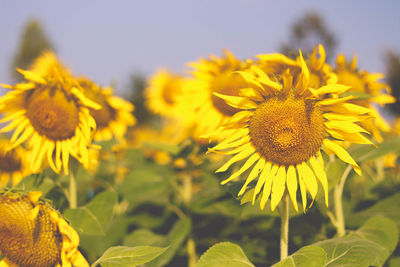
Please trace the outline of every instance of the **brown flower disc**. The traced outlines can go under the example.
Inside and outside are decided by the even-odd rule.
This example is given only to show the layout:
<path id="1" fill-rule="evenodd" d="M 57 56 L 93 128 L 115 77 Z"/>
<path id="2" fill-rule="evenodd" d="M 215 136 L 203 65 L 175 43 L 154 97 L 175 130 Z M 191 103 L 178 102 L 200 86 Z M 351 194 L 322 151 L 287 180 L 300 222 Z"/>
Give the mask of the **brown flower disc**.
<path id="1" fill-rule="evenodd" d="M 36 132 L 54 141 L 64 140 L 73 137 L 78 126 L 79 120 L 79 110 L 75 100 L 71 97 L 67 97 L 63 90 L 56 88 L 51 89 L 45 88 L 46 89 L 37 90 L 30 95 L 28 95 L 26 99 L 27 105 L 27 110 L 26 114 Z"/>
<path id="2" fill-rule="evenodd" d="M 280 165 L 294 165 L 306 161 L 314 155 L 320 148 L 325 137 L 324 119 L 319 109 L 312 100 L 306 100 L 302 98 L 295 98 L 291 95 L 286 98 L 273 97 L 268 99 L 264 102 L 256 109 L 249 122 L 249 134 L 253 145 L 264 158 Z"/>

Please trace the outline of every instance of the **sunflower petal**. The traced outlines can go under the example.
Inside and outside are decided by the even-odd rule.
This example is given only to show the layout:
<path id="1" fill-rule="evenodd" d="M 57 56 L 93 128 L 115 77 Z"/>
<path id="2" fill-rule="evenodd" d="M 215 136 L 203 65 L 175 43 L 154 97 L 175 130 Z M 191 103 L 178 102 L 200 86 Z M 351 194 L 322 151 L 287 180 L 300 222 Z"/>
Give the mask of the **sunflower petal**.
<path id="1" fill-rule="evenodd" d="M 253 165 L 260 157 L 261 156 L 257 153 L 254 153 L 243 165 L 239 170 L 235 172 L 228 178 L 221 182 L 222 186 L 223 185 L 236 178 L 239 176 Z"/>
<path id="2" fill-rule="evenodd" d="M 288 168 L 286 180 L 286 185 L 288 189 L 289 195 L 292 201 L 294 207 L 297 212 L 298 212 L 297 198 L 296 196 L 298 184 L 297 179 L 295 167 L 292 165 L 291 164 Z"/>
<path id="3" fill-rule="evenodd" d="M 285 188 L 286 178 L 286 173 L 285 166 L 280 166 L 276 175 L 273 179 L 272 189 L 271 194 L 271 210 L 274 211 L 276 207 L 279 203 L 285 191 L 286 187 Z"/>
<path id="4" fill-rule="evenodd" d="M 343 147 L 336 143 L 328 139 L 324 139 L 323 143 L 327 148 L 333 152 L 343 161 L 352 165 L 354 167 L 353 168 L 357 174 L 361 175 L 361 169 L 350 155 Z"/>

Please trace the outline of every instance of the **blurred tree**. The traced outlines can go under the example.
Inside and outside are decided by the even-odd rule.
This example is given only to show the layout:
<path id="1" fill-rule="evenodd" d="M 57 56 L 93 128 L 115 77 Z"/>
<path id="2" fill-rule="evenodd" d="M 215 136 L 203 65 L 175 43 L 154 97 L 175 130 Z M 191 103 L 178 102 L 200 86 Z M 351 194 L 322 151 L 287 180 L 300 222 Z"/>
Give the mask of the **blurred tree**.
<path id="1" fill-rule="evenodd" d="M 400 97 L 400 54 L 390 50 L 388 51 L 387 51 L 385 55 L 386 71 L 386 80 L 388 84 L 389 84 L 392 90 L 392 94 L 397 100 L 398 101 Z M 393 112 L 396 116 L 400 116 L 400 103 L 398 102 L 391 104 L 387 105 L 387 106 L 391 112 Z"/>
<path id="2" fill-rule="evenodd" d="M 26 23 L 21 35 L 18 50 L 14 56 L 11 68 L 12 77 L 17 80 L 22 80 L 22 75 L 16 71 L 16 68 L 26 69 L 31 65 L 36 57 L 40 55 L 43 51 L 48 50 L 54 50 L 52 45 L 45 33 L 41 24 L 38 19 L 35 18 L 30 20 Z"/>
<path id="3" fill-rule="evenodd" d="M 316 11 L 312 11 L 307 13 L 301 17 L 292 25 L 289 40 L 288 42 L 281 44 L 280 50 L 285 54 L 291 57 L 296 57 L 299 48 L 302 50 L 303 54 L 310 54 L 318 43 L 321 43 L 324 47 L 327 53 L 327 60 L 329 60 L 334 53 L 337 45 L 337 40 L 334 33 L 329 30 L 324 21 L 322 17 Z"/>
<path id="4" fill-rule="evenodd" d="M 126 98 L 134 104 L 135 108 L 134 114 L 138 121 L 138 125 L 144 124 L 148 122 L 151 117 L 153 116 L 148 110 L 145 105 L 145 99 L 143 94 L 146 87 L 146 78 L 143 74 L 139 72 L 136 72 L 132 74 L 130 78 L 129 93 L 130 95 Z"/>

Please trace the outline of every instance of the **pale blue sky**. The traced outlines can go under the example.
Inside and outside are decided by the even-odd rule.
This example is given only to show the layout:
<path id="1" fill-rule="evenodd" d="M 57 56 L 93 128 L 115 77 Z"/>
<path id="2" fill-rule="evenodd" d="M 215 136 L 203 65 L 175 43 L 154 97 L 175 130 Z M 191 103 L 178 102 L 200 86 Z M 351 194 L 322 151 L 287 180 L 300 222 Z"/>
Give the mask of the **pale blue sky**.
<path id="1" fill-rule="evenodd" d="M 240 58 L 251 57 L 257 54 L 277 52 L 280 43 L 288 40 L 290 25 L 306 11 L 313 10 L 320 12 L 331 30 L 336 33 L 339 40 L 338 52 L 342 52 L 350 56 L 357 52 L 359 59 L 359 66 L 372 72 L 384 72 L 383 54 L 386 49 L 393 49 L 400 52 L 400 0 L 375 1 L 369 0 L 304 1 L 238 0 L 157 0 L 135 1 L 109 1 L 104 0 L 88 1 L 71 0 L 67 1 L 41 0 L 0 0 L 0 83 L 9 83 L 9 65 L 16 50 L 22 28 L 29 18 L 36 17 L 41 20 L 61 59 L 76 74 L 85 74 L 104 86 L 116 81 L 117 92 L 122 93 L 132 72 L 139 70 L 146 74 L 151 74 L 161 67 L 166 67 L 179 72 L 183 70 L 186 63 L 211 54 L 220 55 L 223 48 L 227 48 Z"/>

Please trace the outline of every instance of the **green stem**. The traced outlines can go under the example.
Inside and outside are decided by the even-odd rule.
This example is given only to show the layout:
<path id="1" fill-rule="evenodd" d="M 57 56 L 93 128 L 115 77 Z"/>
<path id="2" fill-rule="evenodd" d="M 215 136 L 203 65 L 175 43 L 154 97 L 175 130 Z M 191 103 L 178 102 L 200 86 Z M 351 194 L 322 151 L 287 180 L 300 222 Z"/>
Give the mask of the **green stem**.
<path id="1" fill-rule="evenodd" d="M 335 226 L 337 231 L 338 236 L 340 237 L 344 236 L 346 232 L 345 229 L 345 221 L 343 209 L 343 204 L 342 199 L 344 187 L 344 185 L 349 174 L 353 166 L 349 165 L 348 165 L 343 174 L 339 182 L 335 187 L 334 192 L 334 202 L 336 222 Z"/>
<path id="2" fill-rule="evenodd" d="M 288 257 L 288 243 L 289 223 L 289 196 L 286 191 L 281 201 L 282 204 L 280 213 L 281 219 L 281 227 L 280 246 L 280 259 L 282 260 Z"/>
<path id="3" fill-rule="evenodd" d="M 182 189 L 183 195 L 183 203 L 184 201 L 185 206 L 189 208 L 192 197 L 192 176 L 188 174 L 186 174 L 183 178 L 183 191 Z M 197 262 L 196 246 L 193 237 L 189 237 L 187 241 L 188 264 L 189 267 L 195 267 Z M 188 214 L 190 218 L 190 211 Z"/>
<path id="4" fill-rule="evenodd" d="M 76 209 L 77 207 L 77 185 L 75 176 L 73 172 L 70 172 L 69 177 L 69 207 L 72 209 Z"/>
<path id="5" fill-rule="evenodd" d="M 188 259 L 188 267 L 195 267 L 197 262 L 197 257 L 195 243 L 192 237 L 190 237 L 187 242 Z"/>

